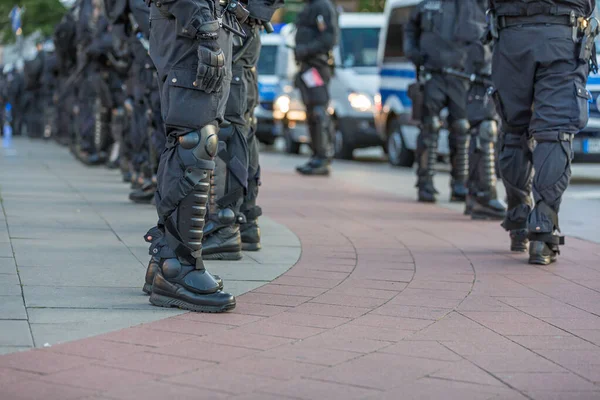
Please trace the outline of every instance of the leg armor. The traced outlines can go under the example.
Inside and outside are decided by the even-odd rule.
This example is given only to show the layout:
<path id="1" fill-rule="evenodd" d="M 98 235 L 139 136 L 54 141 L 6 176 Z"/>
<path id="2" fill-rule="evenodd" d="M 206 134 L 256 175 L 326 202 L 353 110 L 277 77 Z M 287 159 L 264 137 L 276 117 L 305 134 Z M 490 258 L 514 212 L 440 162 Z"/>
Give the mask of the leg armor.
<path id="1" fill-rule="evenodd" d="M 456 201 L 458 202 L 465 201 L 467 193 L 467 183 L 469 168 L 469 145 L 470 139 L 469 135 L 470 123 L 465 119 L 455 120 L 450 127 L 450 134 L 452 138 L 452 142 L 454 146 L 451 157 L 452 164 L 451 201 Z"/>
<path id="2" fill-rule="evenodd" d="M 231 123 L 219 131 L 219 148 L 212 180 L 210 198 L 209 214 L 203 253 L 205 259 L 218 259 L 237 260 L 241 258 L 241 238 L 238 224 L 246 221 L 240 210 L 247 187 L 248 179 L 248 150 L 243 126 Z"/>
<path id="3" fill-rule="evenodd" d="M 151 254 L 159 259 L 160 270 L 155 273 L 150 301 L 155 305 L 167 307 L 175 306 L 194 311 L 217 312 L 229 310 L 235 307 L 235 300 L 233 296 L 220 291 L 219 282 L 206 271 L 202 258 L 202 243 L 207 205 L 210 187 L 210 176 L 215 164 L 213 160 L 218 148 L 218 129 L 213 125 L 207 125 L 198 132 L 192 131 L 175 138 L 170 136 L 167 150 L 163 153 L 159 170 L 159 189 L 156 194 L 157 206 L 160 222 L 164 223 L 164 235 L 156 227 L 146 234 L 146 240 L 151 242 Z"/>
<path id="4" fill-rule="evenodd" d="M 311 145 L 315 158 L 326 160 L 330 159 L 331 155 L 331 119 L 327 110 L 326 105 L 315 105 L 312 109 L 308 116 L 308 126 L 311 139 Z"/>
<path id="5" fill-rule="evenodd" d="M 110 143 L 109 133 L 110 129 L 110 111 L 102 103 L 100 97 L 96 97 L 94 105 L 94 141 L 95 153 L 102 159 L 106 157 L 106 153 Z"/>
<path id="6" fill-rule="evenodd" d="M 532 153 L 533 141 L 528 136 L 525 131 L 521 134 L 505 133 L 502 140 L 502 146 L 499 157 L 499 166 L 503 182 L 506 189 L 508 208 L 506 217 L 502 225 L 507 230 L 518 230 L 525 229 L 527 225 L 527 219 L 532 207 L 531 195 L 533 174 Z"/>
<path id="7" fill-rule="evenodd" d="M 473 205 L 472 215 L 473 219 L 504 219 L 506 215 L 506 210 L 503 204 L 497 198 L 496 183 L 497 185 L 496 170 L 496 145 L 498 133 L 498 128 L 496 120 L 484 120 L 479 125 L 475 135 L 472 136 L 471 151 L 469 159 L 469 192 Z"/>
<path id="8" fill-rule="evenodd" d="M 248 181 L 247 193 L 242 206 L 242 211 L 247 222 L 240 226 L 242 245 L 243 250 L 252 251 L 256 251 L 261 248 L 260 239 L 260 230 L 257 219 L 262 215 L 262 209 L 256 203 L 258 195 L 260 183 L 260 176 L 259 153 L 258 141 L 255 135 L 256 123 L 254 120 L 247 138 L 249 154 Z"/>
<path id="9" fill-rule="evenodd" d="M 125 128 L 125 111 L 123 107 L 119 107 L 112 110 L 112 116 L 110 126 L 111 134 L 113 142 L 108 161 L 110 168 L 118 168 L 125 147 L 123 143 L 123 139 Z"/>
<path id="10" fill-rule="evenodd" d="M 533 181 L 533 191 L 535 207 L 530 214 L 528 220 L 529 239 L 533 242 L 530 251 L 530 262 L 538 264 L 547 264 L 555 260 L 559 250 L 558 246 L 564 243 L 564 239 L 557 234 L 560 230 L 559 225 L 558 214 L 563 194 L 567 187 L 571 176 L 572 144 L 573 134 L 558 132 L 548 132 L 535 134 L 537 144 L 533 153 L 533 159 L 535 174 Z M 535 255 L 534 245 L 540 247 Z M 542 254 L 547 246 L 547 254 Z"/>
<path id="11" fill-rule="evenodd" d="M 417 186 L 419 189 L 419 201 L 428 202 L 436 202 L 435 195 L 437 192 L 434 187 L 433 182 L 434 170 L 437 159 L 437 150 L 439 134 L 441 127 L 441 120 L 437 117 L 426 117 L 423 122 L 421 133 L 418 138 L 417 149 L 417 156 L 418 166 L 417 173 L 418 177 Z"/>

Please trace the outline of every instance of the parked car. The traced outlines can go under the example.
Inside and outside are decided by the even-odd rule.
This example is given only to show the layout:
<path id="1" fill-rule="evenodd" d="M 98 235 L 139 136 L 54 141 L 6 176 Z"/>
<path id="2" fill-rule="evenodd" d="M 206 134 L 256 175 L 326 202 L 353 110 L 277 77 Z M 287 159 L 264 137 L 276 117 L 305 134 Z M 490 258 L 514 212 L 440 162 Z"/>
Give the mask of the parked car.
<path id="1" fill-rule="evenodd" d="M 377 50 L 380 28 L 383 22 L 383 15 L 372 13 L 342 13 L 339 18 L 340 40 L 333 52 L 336 66 L 335 73 L 330 83 L 331 100 L 328 109 L 333 121 L 335 157 L 343 159 L 351 159 L 354 149 L 366 147 L 383 145 L 375 130 L 374 111 L 374 99 L 378 87 L 377 64 Z M 302 143 L 311 143 L 306 127 L 306 115 L 299 91 L 292 86 L 293 76 L 297 68 L 294 64 L 290 64 L 290 83 L 284 87 L 283 93 L 275 102 L 274 115 L 280 126 L 286 142 L 286 150 L 290 153 L 298 153 Z M 285 40 L 288 51 L 293 61 L 293 37 L 296 31 L 291 27 Z"/>

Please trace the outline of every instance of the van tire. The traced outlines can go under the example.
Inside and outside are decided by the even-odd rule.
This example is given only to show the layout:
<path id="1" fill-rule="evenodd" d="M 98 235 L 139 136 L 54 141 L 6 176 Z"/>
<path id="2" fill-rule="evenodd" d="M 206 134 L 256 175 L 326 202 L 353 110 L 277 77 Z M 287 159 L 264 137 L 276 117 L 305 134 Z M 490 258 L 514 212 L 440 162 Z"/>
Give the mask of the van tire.
<path id="1" fill-rule="evenodd" d="M 334 136 L 333 138 L 334 142 L 335 158 L 343 160 L 352 160 L 354 148 L 349 144 L 347 139 L 345 135 L 340 128 L 338 122 L 334 120 L 333 122 Z"/>
<path id="2" fill-rule="evenodd" d="M 388 131 L 387 147 L 389 163 L 394 166 L 405 167 L 409 168 L 412 167 L 415 161 L 415 152 L 407 148 L 403 139 L 401 125 L 397 119 L 393 119 L 390 123 Z"/>

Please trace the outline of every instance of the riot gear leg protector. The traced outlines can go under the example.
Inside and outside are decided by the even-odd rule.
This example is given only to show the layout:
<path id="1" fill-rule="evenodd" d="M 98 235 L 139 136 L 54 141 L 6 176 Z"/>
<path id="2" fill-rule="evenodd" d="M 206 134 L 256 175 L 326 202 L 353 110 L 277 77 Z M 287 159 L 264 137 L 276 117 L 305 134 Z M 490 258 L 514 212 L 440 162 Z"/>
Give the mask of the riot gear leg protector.
<path id="1" fill-rule="evenodd" d="M 439 132 L 441 128 L 441 120 L 436 116 L 431 117 L 425 117 L 423 123 L 421 132 L 418 138 L 417 147 L 417 156 L 418 168 L 417 172 L 418 178 L 417 184 L 418 190 L 418 200 L 421 202 L 436 202 L 436 194 L 438 193 L 434 186 L 433 182 L 434 170 L 437 159 L 437 151 Z"/>
<path id="2" fill-rule="evenodd" d="M 567 187 L 571 176 L 572 142 L 573 134 L 561 132 L 546 132 L 533 134 L 537 144 L 533 152 L 533 161 L 535 173 L 533 180 L 533 193 L 535 206 L 529 215 L 528 222 L 529 240 L 531 241 L 529 263 L 545 265 L 555 262 L 559 249 L 559 245 L 564 243 L 563 238 L 558 235 L 559 229 L 558 214 L 563 194 Z M 548 160 L 552 160 L 552 164 L 548 164 Z"/>
<path id="3" fill-rule="evenodd" d="M 316 105 L 314 106 L 309 106 L 307 112 L 307 120 L 308 128 L 311 138 L 311 146 L 313 153 L 313 158 L 306 164 L 297 168 L 298 172 L 304 175 L 322 175 L 326 176 L 330 174 L 331 152 L 331 120 L 326 105 Z"/>
<path id="4" fill-rule="evenodd" d="M 247 186 L 248 176 L 248 150 L 245 136 L 243 132 L 244 126 L 228 123 L 227 126 L 222 127 L 219 133 L 219 149 L 215 163 L 215 169 L 212 176 L 209 211 L 203 250 L 203 259 L 216 260 L 238 260 L 242 258 L 242 248 L 239 224 L 246 221 L 240 210 Z"/>
<path id="5" fill-rule="evenodd" d="M 523 233 L 527 226 L 527 219 L 532 207 L 531 194 L 533 174 L 532 154 L 533 142 L 526 131 L 519 133 L 504 133 L 499 156 L 499 168 L 506 191 L 507 197 L 507 213 L 502 225 L 506 230 L 511 232 L 511 250 L 519 252 L 526 251 L 528 242 Z"/>
<path id="6" fill-rule="evenodd" d="M 112 116 L 110 126 L 111 134 L 113 142 L 111 148 L 107 163 L 107 166 L 112 169 L 119 168 L 122 155 L 125 147 L 123 143 L 124 139 L 125 126 L 125 111 L 121 106 L 112 110 Z"/>
<path id="7" fill-rule="evenodd" d="M 202 258 L 202 241 L 204 233 L 206 210 L 210 188 L 210 177 L 218 147 L 218 129 L 213 125 L 207 125 L 199 131 L 191 131 L 176 138 L 170 137 L 168 148 L 163 154 L 159 173 L 162 186 L 157 193 L 157 210 L 164 224 L 164 234 L 154 234 L 156 227 L 147 234 L 146 240 L 152 243 L 151 252 L 154 257 L 160 258 L 159 268 L 155 273 L 150 301 L 154 305 L 166 307 L 174 306 L 192 311 L 213 312 L 226 311 L 235 308 L 235 298 L 231 295 L 220 291 L 220 284 L 206 271 Z"/>
<path id="8" fill-rule="evenodd" d="M 498 128 L 496 120 L 483 120 L 473 132 L 474 133 L 471 139 L 471 150 L 469 158 L 469 196 L 472 207 L 470 213 L 473 219 L 494 219 L 503 220 L 506 215 L 506 207 L 497 199 L 496 182 L 496 160 L 495 151 L 498 133 Z"/>
<path id="9" fill-rule="evenodd" d="M 461 202 L 465 201 L 468 191 L 466 186 L 468 177 L 469 167 L 469 146 L 470 138 L 469 133 L 470 125 L 467 119 L 461 119 L 453 122 L 450 128 L 451 141 L 454 145 L 451 153 L 452 165 L 451 195 L 450 202 Z"/>

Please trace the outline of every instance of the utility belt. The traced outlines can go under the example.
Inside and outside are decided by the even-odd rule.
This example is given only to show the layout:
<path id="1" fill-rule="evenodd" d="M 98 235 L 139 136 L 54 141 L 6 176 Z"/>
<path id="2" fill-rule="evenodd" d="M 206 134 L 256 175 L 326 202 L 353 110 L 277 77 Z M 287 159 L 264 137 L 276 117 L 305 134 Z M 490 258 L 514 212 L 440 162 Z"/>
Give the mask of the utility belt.
<path id="1" fill-rule="evenodd" d="M 577 15 L 575 11 L 559 10 L 555 12 L 550 11 L 546 13 L 526 12 L 522 15 L 496 15 L 494 10 L 489 10 L 490 24 L 489 28 L 491 37 L 497 40 L 499 31 L 514 26 L 544 24 L 569 26 L 572 30 L 572 39 L 574 43 L 580 43 L 580 48 L 578 57 L 581 62 L 590 64 L 590 69 L 594 72 L 598 71 L 596 56 L 595 38 L 600 32 L 600 23 L 597 18 Z"/>
<path id="2" fill-rule="evenodd" d="M 218 2 L 214 2 L 223 8 L 217 19 L 220 26 L 234 34 L 239 36 L 245 38 L 246 36 L 241 25 L 243 23 L 249 18 L 249 12 L 245 6 L 238 0 L 219 0 Z M 175 18 L 175 16 L 162 7 L 162 3 L 158 0 L 144 0 L 147 6 L 150 6 L 153 2 L 161 14 L 168 19 Z M 233 26 L 228 23 L 224 17 L 225 13 L 229 13 L 235 17 L 232 22 L 237 26 Z M 197 31 L 200 26 L 194 26 Z"/>

